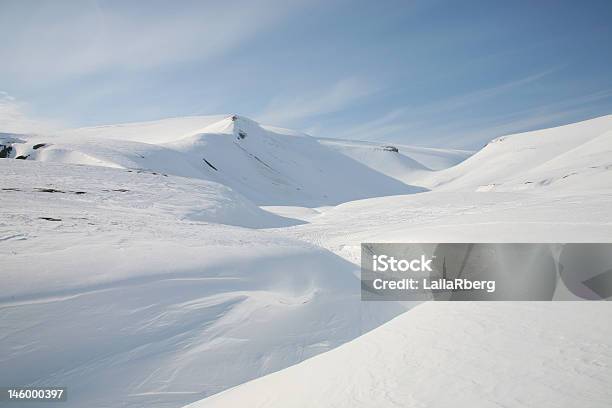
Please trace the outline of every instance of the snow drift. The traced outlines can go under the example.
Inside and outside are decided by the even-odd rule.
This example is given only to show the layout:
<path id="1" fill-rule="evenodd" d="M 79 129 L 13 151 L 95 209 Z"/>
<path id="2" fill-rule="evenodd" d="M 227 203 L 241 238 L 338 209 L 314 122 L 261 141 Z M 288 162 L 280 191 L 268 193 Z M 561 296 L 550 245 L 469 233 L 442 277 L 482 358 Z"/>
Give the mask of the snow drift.
<path id="1" fill-rule="evenodd" d="M 556 303 L 502 302 L 489 303 L 467 302 L 430 302 L 404 314 L 372 332 L 336 349 L 289 368 L 224 392 L 187 407 L 192 408 L 251 406 L 271 408 L 292 407 L 321 407 L 352 408 L 425 406 L 430 407 L 490 407 L 509 406 L 558 408 L 568 406 L 608 407 L 612 398 L 610 387 L 612 354 L 609 344 L 612 328 L 609 324 L 610 313 L 601 313 L 603 305 L 590 303 Z"/>

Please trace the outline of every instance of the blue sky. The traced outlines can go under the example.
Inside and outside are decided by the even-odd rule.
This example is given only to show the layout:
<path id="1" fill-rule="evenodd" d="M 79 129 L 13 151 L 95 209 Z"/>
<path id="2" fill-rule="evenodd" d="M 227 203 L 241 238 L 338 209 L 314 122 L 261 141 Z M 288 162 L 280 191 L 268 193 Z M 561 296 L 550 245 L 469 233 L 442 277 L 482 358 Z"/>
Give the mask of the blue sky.
<path id="1" fill-rule="evenodd" d="M 349 1 L 87 1 L 0 0 L 0 126 L 30 130 L 136 121 L 197 114 L 238 113 L 269 124 L 295 128 L 320 136 L 475 149 L 499 135 L 561 124 L 612 113 L 612 2 L 608 1 Z"/>

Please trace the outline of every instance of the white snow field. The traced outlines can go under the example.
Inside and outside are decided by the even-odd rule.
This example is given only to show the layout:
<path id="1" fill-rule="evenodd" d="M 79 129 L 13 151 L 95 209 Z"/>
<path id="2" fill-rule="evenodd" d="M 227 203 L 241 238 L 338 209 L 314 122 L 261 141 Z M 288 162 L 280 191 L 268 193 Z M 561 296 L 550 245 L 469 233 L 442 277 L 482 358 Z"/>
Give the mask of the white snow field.
<path id="1" fill-rule="evenodd" d="M 605 303 L 432 303 L 413 306 L 396 302 L 360 302 L 359 242 L 567 242 L 612 240 L 612 115 L 558 128 L 504 137 L 457 165 L 469 152 L 316 138 L 294 131 L 261 125 L 246 118 L 232 115 L 168 119 L 159 121 L 68 130 L 52 135 L 0 135 L 0 183 L 0 248 L 2 284 L 0 298 L 0 385 L 66 385 L 69 394 L 65 407 L 179 407 L 200 400 L 196 406 L 539 406 L 611 406 L 612 308 Z"/>
<path id="2" fill-rule="evenodd" d="M 275 371 L 348 341 L 404 310 L 395 305 L 366 305 L 359 301 L 359 283 L 353 265 L 322 249 L 260 228 L 300 223 L 265 212 L 229 188 L 213 182 L 132 170 L 19 160 L 2 160 L 0 247 L 3 285 L 0 294 L 0 384 L 67 384 L 70 395 L 66 406 L 179 406 L 269 372 Z"/>
<path id="3" fill-rule="evenodd" d="M 609 407 L 611 402 L 612 360 L 610 313 L 602 313 L 603 305 L 583 302 L 542 303 L 532 302 L 505 302 L 487 303 L 465 302 L 431 302 L 417 307 L 351 342 L 294 366 L 229 390 L 188 406 L 194 408 L 250 406 L 254 408 L 315 407 L 361 408 L 380 407 L 535 407 L 539 408 L 580 407 Z"/>

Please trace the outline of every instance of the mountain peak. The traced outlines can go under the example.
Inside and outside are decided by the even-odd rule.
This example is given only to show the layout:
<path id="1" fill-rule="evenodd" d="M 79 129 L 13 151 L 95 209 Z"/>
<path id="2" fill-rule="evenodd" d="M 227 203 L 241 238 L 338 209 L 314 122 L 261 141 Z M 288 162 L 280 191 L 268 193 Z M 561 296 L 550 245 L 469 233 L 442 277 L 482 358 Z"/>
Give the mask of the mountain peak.
<path id="1" fill-rule="evenodd" d="M 236 114 L 232 114 L 219 121 L 212 124 L 204 128 L 201 133 L 231 134 L 240 140 L 244 139 L 250 135 L 264 131 L 260 124 L 253 120 Z"/>

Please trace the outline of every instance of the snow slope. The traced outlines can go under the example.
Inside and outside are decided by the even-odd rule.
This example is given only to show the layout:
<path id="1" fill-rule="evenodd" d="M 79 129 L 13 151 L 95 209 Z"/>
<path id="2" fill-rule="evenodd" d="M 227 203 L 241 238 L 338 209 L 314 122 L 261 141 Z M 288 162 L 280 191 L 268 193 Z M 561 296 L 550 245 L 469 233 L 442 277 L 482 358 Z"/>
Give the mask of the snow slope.
<path id="1" fill-rule="evenodd" d="M 327 139 L 319 142 L 381 173 L 406 183 L 409 183 L 423 174 L 432 171 L 428 167 L 411 158 L 400 153 L 399 149 L 394 145 L 384 145 L 366 144 L 362 142 L 354 142 Z"/>
<path id="2" fill-rule="evenodd" d="M 575 407 L 606 408 L 612 401 L 612 391 L 608 385 L 612 382 L 611 311 L 609 306 L 595 303 L 465 302 L 430 302 L 405 313 L 377 329 L 336 349 L 289 368 L 224 392 L 189 406 L 193 408 L 249 406 L 254 408 L 309 407 L 363 408 L 378 407 L 523 407 L 544 408 Z"/>
<path id="3" fill-rule="evenodd" d="M 521 192 L 431 192 L 409 196 L 384 197 L 350 202 L 331 208 L 310 219 L 308 224 L 283 229 L 283 234 L 324 247 L 354 263 L 360 263 L 360 242 L 612 242 L 612 188 L 598 192 L 556 192 L 545 195 Z M 285 212 L 285 216 L 291 216 L 291 212 Z"/>
<path id="4" fill-rule="evenodd" d="M 272 232 L 243 227 L 270 227 L 297 223 L 265 212 L 225 186 L 201 180 L 121 169 L 19 160 L 0 160 L 0 252 L 3 284 L 0 293 L 0 384 L 67 385 L 70 391 L 66 407 L 110 407 L 123 406 L 176 407 L 287 366 L 342 344 L 405 310 L 395 305 L 362 305 L 355 266 L 325 250 Z"/>
<path id="5" fill-rule="evenodd" d="M 361 163 L 324 146 L 312 137 L 292 134 L 280 134 L 266 130 L 257 123 L 244 117 L 232 116 L 203 129 L 200 133 L 167 145 L 191 158 L 193 162 L 205 160 L 210 168 L 217 169 L 216 174 L 221 182 L 240 192 L 260 205 L 299 205 L 307 207 L 336 204 L 356 199 L 382 195 L 407 194 L 425 190 L 404 184 Z M 391 157 L 394 152 L 384 152 Z"/>
<path id="6" fill-rule="evenodd" d="M 426 175 L 419 184 L 437 190 L 493 190 L 497 191 L 520 190 L 529 190 L 541 188 L 592 190 L 609 187 L 612 160 L 610 154 L 612 142 L 612 115 L 609 115 L 577 123 L 554 128 L 501 137 L 494 140 L 479 152 L 457 166 L 435 173 Z"/>
<path id="7" fill-rule="evenodd" d="M 392 144 L 399 149 L 399 153 L 415 160 L 433 170 L 442 170 L 453 166 L 463 161 L 474 154 L 474 151 L 451 149 L 431 148 L 399 144 Z"/>
<path id="8" fill-rule="evenodd" d="M 385 174 L 403 181 L 410 181 L 424 175 L 430 170 L 439 170 L 451 167 L 470 157 L 475 152 L 462 150 L 428 148 L 398 144 L 389 144 L 326 138 L 318 138 L 319 142 L 361 162 Z M 384 154 L 392 151 L 395 155 Z"/>
<path id="9" fill-rule="evenodd" d="M 205 127 L 224 119 L 228 115 L 205 115 L 203 116 L 194 116 L 170 118 L 152 121 L 96 126 L 73 129 L 67 129 L 61 132 L 62 135 L 88 139 L 110 139 L 139 142 L 151 144 L 158 144 L 171 142 L 192 134 Z"/>
<path id="10" fill-rule="evenodd" d="M 294 225 L 302 222 L 276 216 L 259 208 L 245 198 L 224 185 L 199 179 L 186 178 L 139 170 L 104 168 L 53 163 L 28 162 L 19 160 L 3 160 L 0 164 L 2 168 L 2 186 L 5 217 L 12 209 L 23 215 L 26 211 L 46 211 L 51 215 L 61 217 L 66 210 L 70 215 L 77 210 L 84 216 L 102 209 L 108 209 L 116 214 L 153 211 L 155 215 L 167 216 L 172 220 L 189 222 L 193 221 L 232 225 L 253 228 L 265 228 Z M 26 208 L 19 208 L 18 202 L 32 204 Z M 34 207 L 38 202 L 41 207 Z"/>

